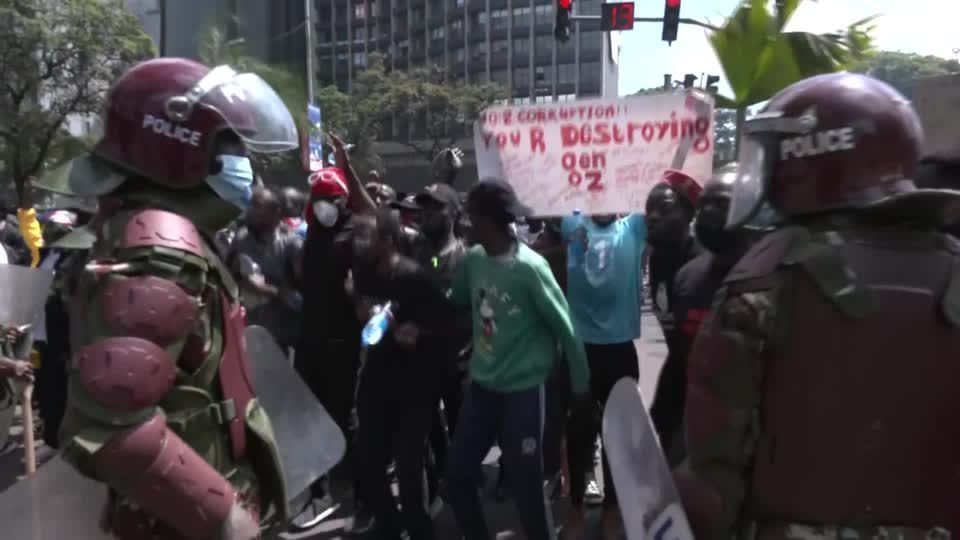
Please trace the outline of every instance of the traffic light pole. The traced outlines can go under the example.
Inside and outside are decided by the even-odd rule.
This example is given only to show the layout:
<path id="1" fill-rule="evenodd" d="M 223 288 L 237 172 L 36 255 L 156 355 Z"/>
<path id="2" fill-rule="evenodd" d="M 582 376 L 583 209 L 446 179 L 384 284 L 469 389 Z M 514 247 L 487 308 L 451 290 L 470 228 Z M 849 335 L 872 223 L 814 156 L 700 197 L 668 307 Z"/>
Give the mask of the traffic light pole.
<path id="1" fill-rule="evenodd" d="M 698 26 L 710 30 L 715 31 L 719 30 L 719 28 L 694 19 L 684 18 L 680 18 L 678 23 Z M 601 16 L 597 15 L 570 15 L 570 21 L 601 21 Z M 661 23 L 665 20 L 663 18 L 641 17 L 635 17 L 633 22 L 657 22 Z"/>

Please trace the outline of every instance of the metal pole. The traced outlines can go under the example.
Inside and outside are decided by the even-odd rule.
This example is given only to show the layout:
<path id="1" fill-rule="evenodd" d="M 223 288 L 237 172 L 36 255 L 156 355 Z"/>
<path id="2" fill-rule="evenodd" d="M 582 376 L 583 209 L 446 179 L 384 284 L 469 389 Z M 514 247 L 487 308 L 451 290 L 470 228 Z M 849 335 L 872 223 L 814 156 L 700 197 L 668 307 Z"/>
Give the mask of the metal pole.
<path id="1" fill-rule="evenodd" d="M 684 18 L 680 18 L 679 23 L 697 26 L 714 31 L 720 30 L 719 28 L 694 19 Z M 595 20 L 597 21 L 601 20 L 601 16 L 597 15 L 571 15 L 569 20 L 574 21 L 580 20 L 587 21 Z M 663 18 L 641 17 L 635 17 L 633 22 L 663 22 Z"/>
<path id="2" fill-rule="evenodd" d="M 313 9 L 312 0 L 304 0 L 305 12 L 306 53 L 307 87 L 307 96 L 308 104 L 314 104 L 314 79 L 315 75 L 313 65 L 315 50 L 313 39 Z"/>

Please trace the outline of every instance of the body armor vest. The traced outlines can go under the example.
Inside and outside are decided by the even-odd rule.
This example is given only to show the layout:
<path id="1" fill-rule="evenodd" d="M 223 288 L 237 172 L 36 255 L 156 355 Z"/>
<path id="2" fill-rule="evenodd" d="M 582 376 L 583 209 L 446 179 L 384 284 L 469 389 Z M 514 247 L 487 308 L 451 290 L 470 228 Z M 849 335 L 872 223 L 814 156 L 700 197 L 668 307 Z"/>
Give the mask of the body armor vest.
<path id="1" fill-rule="evenodd" d="M 761 435 L 753 464 L 752 488 L 747 501 L 748 519 L 849 526 L 883 525 L 928 528 L 939 526 L 960 534 L 957 495 L 960 491 L 960 425 L 953 416 L 960 410 L 960 330 L 957 326 L 960 301 L 960 257 L 952 239 L 934 232 L 892 230 L 821 233 L 800 249 L 790 249 L 774 272 L 780 291 L 776 299 L 777 338 L 767 345 L 764 361 L 763 399 L 759 417 Z"/>

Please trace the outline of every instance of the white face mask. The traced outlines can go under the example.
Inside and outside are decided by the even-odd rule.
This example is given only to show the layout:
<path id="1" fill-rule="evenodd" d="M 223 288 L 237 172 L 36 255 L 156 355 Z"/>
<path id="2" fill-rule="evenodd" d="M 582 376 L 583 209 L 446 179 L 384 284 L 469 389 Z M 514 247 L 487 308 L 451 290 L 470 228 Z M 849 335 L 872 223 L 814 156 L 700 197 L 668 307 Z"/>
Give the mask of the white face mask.
<path id="1" fill-rule="evenodd" d="M 324 200 L 314 201 L 312 210 L 319 224 L 325 227 L 330 227 L 336 223 L 339 213 L 340 212 L 336 204 Z"/>

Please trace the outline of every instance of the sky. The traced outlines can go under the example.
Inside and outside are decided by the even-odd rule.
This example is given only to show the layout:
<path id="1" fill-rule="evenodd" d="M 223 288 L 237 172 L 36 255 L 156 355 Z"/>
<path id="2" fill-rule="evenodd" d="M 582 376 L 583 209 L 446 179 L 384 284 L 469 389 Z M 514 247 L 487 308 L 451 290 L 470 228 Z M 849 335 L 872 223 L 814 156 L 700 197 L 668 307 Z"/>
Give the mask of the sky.
<path id="1" fill-rule="evenodd" d="M 954 32 L 960 16 L 960 0 L 804 0 L 786 29 L 822 33 L 835 31 L 863 18 L 876 15 L 874 37 L 878 49 L 936 55 L 946 58 L 960 57 L 953 49 L 960 49 L 960 35 Z M 672 73 L 674 81 L 682 79 L 685 73 L 721 75 L 720 94 L 731 95 L 723 79 L 723 72 L 706 38 L 706 30 L 690 25 L 680 25 L 678 39 L 670 46 L 661 40 L 661 23 L 636 23 L 634 30 L 620 33 L 621 50 L 619 76 L 619 95 L 631 94 L 641 89 L 659 87 L 663 85 L 663 74 Z M 738 0 L 682 0 L 681 17 L 691 18 L 718 25 L 734 10 Z M 636 17 L 662 17 L 664 0 L 634 0 Z"/>

